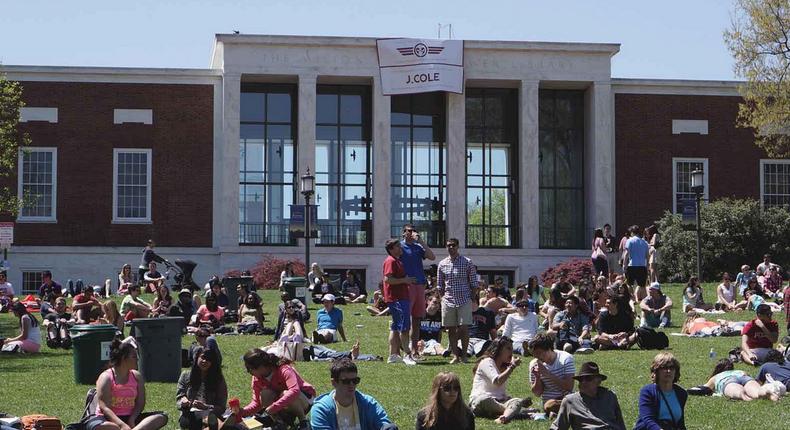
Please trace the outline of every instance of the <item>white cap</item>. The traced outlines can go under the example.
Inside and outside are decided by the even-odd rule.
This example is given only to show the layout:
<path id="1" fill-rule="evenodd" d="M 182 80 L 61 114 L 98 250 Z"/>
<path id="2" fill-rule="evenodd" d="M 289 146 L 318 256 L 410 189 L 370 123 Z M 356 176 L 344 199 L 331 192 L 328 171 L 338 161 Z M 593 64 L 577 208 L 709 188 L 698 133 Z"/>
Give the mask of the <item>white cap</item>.
<path id="1" fill-rule="evenodd" d="M 657 282 L 652 282 L 649 287 L 650 289 L 661 290 L 660 284 Z"/>
<path id="2" fill-rule="evenodd" d="M 322 301 L 330 301 L 334 302 L 336 298 L 333 294 L 329 293 L 328 293 L 324 295 L 323 294 Z"/>

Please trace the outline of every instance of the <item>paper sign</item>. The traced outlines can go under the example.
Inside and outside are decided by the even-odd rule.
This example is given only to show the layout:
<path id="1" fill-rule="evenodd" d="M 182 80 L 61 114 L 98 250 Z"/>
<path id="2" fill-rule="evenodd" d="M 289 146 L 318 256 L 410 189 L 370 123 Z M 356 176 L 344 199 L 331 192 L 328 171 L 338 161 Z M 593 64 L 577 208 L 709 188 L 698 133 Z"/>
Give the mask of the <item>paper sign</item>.
<path id="1" fill-rule="evenodd" d="M 14 236 L 14 222 L 0 222 L 0 244 L 5 245 L 9 245 L 13 244 Z"/>
<path id="2" fill-rule="evenodd" d="M 100 342 L 100 361 L 108 361 L 110 358 L 110 352 L 112 341 L 108 341 L 104 342 Z"/>

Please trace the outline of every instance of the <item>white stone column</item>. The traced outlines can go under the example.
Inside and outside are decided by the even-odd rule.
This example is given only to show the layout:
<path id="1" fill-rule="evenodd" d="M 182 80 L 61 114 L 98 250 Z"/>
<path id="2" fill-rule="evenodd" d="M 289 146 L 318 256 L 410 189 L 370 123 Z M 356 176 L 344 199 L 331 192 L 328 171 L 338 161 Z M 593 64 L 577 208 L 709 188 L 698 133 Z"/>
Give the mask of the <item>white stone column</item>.
<path id="1" fill-rule="evenodd" d="M 239 204 L 240 116 L 240 74 L 225 74 L 222 79 L 222 136 L 220 146 L 214 153 L 219 155 L 215 162 L 215 172 L 214 177 L 218 180 L 214 187 L 218 195 L 213 199 L 217 203 L 214 208 L 214 228 L 218 231 L 219 247 L 236 247 L 239 243 Z"/>
<path id="2" fill-rule="evenodd" d="M 373 77 L 372 100 L 372 127 L 373 185 L 373 247 L 378 247 L 391 237 L 390 229 L 392 220 L 391 211 L 391 158 L 392 154 L 391 133 L 391 97 L 382 95 L 380 76 L 376 75 Z M 375 287 L 376 283 L 369 281 L 367 287 Z"/>
<path id="3" fill-rule="evenodd" d="M 315 145 L 316 97 L 316 84 L 317 78 L 315 74 L 300 74 L 298 77 L 298 131 L 297 162 L 298 176 L 304 175 L 308 166 L 311 172 L 315 174 Z M 297 185 L 300 183 L 297 177 Z"/>
<path id="4" fill-rule="evenodd" d="M 539 249 L 539 96 L 539 80 L 522 80 L 520 90 L 520 153 L 519 191 L 521 239 L 521 247 L 527 249 Z"/>
<path id="5" fill-rule="evenodd" d="M 297 189 L 297 200 L 298 204 L 304 204 L 304 199 L 300 192 L 300 177 L 305 174 L 308 167 L 313 175 L 315 174 L 315 138 L 316 102 L 316 86 L 317 76 L 314 74 L 300 74 L 298 77 L 298 119 L 297 128 L 298 132 L 297 153 L 297 169 L 295 181 L 295 185 Z M 304 238 L 300 238 L 297 244 L 300 248 L 304 248 Z M 312 205 L 316 204 L 316 195 L 313 194 L 310 204 Z M 310 262 L 305 263 L 309 266 Z"/>
<path id="6" fill-rule="evenodd" d="M 591 139 L 590 146 L 590 163 L 588 168 L 591 173 L 590 188 L 588 192 L 588 229 L 602 227 L 606 222 L 622 230 L 621 226 L 616 226 L 615 213 L 615 149 L 613 132 L 614 128 L 614 110 L 612 89 L 609 81 L 595 82 L 589 90 L 589 105 L 590 125 L 592 129 L 588 135 Z"/>
<path id="7" fill-rule="evenodd" d="M 466 202 L 466 155 L 465 132 L 465 94 L 448 93 L 447 98 L 447 203 L 447 238 L 455 237 L 459 240 L 461 248 L 465 248 Z"/>

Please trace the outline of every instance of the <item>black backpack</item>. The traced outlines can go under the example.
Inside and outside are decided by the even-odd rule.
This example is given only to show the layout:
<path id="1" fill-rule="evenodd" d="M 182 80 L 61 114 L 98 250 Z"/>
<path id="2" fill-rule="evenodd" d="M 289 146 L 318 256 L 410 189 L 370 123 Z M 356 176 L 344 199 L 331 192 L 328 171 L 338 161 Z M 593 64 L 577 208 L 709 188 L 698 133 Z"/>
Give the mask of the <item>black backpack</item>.
<path id="1" fill-rule="evenodd" d="M 86 394 L 85 403 L 82 416 L 80 422 L 67 425 L 64 430 L 83 430 L 86 428 L 85 426 L 88 420 L 95 415 L 98 408 L 98 401 L 97 392 L 95 388 L 90 388 Z"/>
<path id="2" fill-rule="evenodd" d="M 661 350 L 666 349 L 669 345 L 669 340 L 666 334 L 662 332 L 658 332 L 651 328 L 647 327 L 639 327 L 637 330 L 638 335 L 637 342 L 640 348 L 644 350 L 655 350 L 653 349 Z"/>

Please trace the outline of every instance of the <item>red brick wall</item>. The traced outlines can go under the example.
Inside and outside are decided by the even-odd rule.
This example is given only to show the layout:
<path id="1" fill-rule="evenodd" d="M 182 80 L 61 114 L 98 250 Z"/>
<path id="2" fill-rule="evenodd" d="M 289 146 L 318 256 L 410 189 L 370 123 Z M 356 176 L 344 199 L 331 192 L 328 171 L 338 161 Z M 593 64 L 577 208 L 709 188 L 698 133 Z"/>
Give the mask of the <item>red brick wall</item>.
<path id="1" fill-rule="evenodd" d="M 212 246 L 213 89 L 211 85 L 122 84 L 109 83 L 22 82 L 25 102 L 29 107 L 58 107 L 58 123 L 34 122 L 21 124 L 22 129 L 30 134 L 33 146 L 58 147 L 57 174 L 57 223 L 16 223 L 15 245 L 116 246 L 143 246 L 147 238 L 153 238 L 159 246 Z M 113 148 L 152 148 L 152 224 L 112 224 Z M 153 124 L 113 124 L 113 112 L 115 108 L 130 109 L 153 109 Z M 16 191 L 17 179 L 14 175 L 7 183 Z"/>
<path id="2" fill-rule="evenodd" d="M 735 127 L 740 97 L 630 94 L 615 94 L 616 194 L 618 235 L 631 224 L 646 226 L 660 218 L 666 209 L 672 211 L 673 199 L 672 158 L 708 158 L 709 199 L 728 197 L 760 199 L 759 159 L 768 157 L 754 145 L 751 130 Z M 708 120 L 709 135 L 689 134 L 672 135 L 672 119 Z"/>

